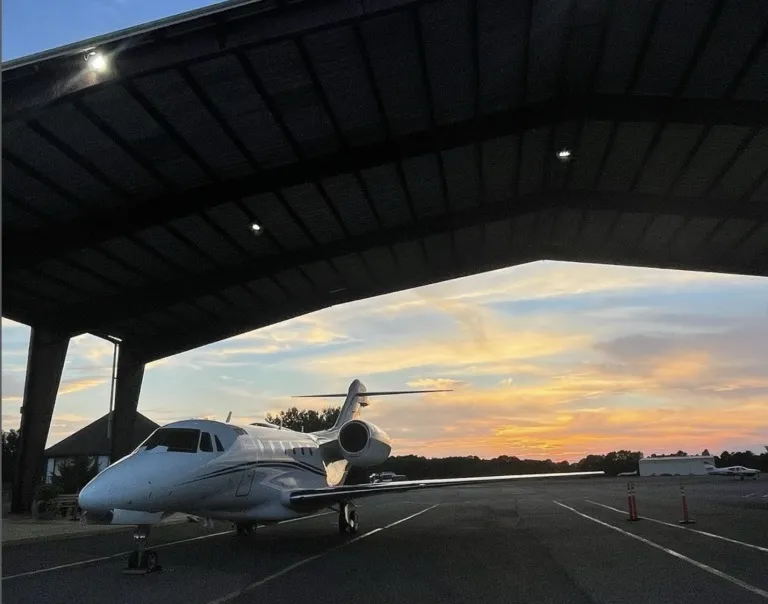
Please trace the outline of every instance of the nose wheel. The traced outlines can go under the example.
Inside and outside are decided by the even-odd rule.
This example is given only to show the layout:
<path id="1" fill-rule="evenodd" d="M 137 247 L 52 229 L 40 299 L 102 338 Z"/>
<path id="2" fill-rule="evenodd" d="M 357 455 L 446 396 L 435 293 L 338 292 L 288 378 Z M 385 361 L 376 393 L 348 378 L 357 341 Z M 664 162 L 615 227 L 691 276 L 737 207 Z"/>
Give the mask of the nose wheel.
<path id="1" fill-rule="evenodd" d="M 158 557 L 156 552 L 145 548 L 149 535 L 150 527 L 146 525 L 140 525 L 134 533 L 133 537 L 135 548 L 129 555 L 127 568 L 123 570 L 123 574 L 140 574 L 144 575 L 162 570 L 162 568 L 158 563 Z"/>
<path id="2" fill-rule="evenodd" d="M 353 534 L 357 533 L 359 527 L 357 513 L 354 504 L 350 502 L 346 502 L 342 504 L 338 518 L 339 532 L 342 534 L 349 533 Z"/>

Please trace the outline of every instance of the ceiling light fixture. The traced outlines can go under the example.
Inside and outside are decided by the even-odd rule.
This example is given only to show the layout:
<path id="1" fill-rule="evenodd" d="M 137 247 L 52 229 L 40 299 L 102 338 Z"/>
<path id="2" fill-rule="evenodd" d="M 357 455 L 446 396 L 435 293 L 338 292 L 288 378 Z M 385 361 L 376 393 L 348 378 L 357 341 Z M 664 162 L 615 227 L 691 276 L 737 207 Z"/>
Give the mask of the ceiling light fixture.
<path id="1" fill-rule="evenodd" d="M 566 162 L 570 159 L 572 154 L 570 150 L 565 148 L 557 152 L 557 156 L 560 161 Z"/>
<path id="2" fill-rule="evenodd" d="M 260 234 L 264 231 L 263 230 L 262 226 L 257 223 L 253 222 L 250 226 L 251 231 L 255 234 Z"/>
<path id="3" fill-rule="evenodd" d="M 108 62 L 105 56 L 98 52 L 94 50 L 89 52 L 85 56 L 85 60 L 90 68 L 94 71 L 99 72 L 105 72 L 108 68 Z"/>

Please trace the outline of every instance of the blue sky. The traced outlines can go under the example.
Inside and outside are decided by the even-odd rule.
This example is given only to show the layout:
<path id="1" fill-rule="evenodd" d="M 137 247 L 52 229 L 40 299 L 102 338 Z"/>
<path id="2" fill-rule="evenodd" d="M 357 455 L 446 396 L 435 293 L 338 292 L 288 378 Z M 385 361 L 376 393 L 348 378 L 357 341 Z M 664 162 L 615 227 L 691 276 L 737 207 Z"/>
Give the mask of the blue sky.
<path id="1" fill-rule="evenodd" d="M 453 393 L 378 399 L 364 413 L 395 437 L 395 454 L 415 453 L 438 456 L 454 454 L 508 455 L 575 460 L 586 454 L 626 447 L 652 452 L 748 449 L 760 452 L 768 434 L 768 279 L 624 267 L 538 262 L 332 308 L 153 363 L 146 372 L 139 410 L 159 423 L 194 417 L 224 418 L 231 409 L 234 421 L 249 422 L 296 403 L 290 395 L 345 390 L 352 378 L 361 378 L 370 389 L 450 387 Z M 48 443 L 52 444 L 107 412 L 112 345 L 91 336 L 80 336 L 71 343 Z M 29 332 L 28 327 L 3 321 L 3 428 L 18 426 Z M 317 399 L 308 404 L 319 407 L 329 402 Z"/>
<path id="2" fill-rule="evenodd" d="M 3 61 L 9 60 L 116 31 L 214 4 L 200 0 L 164 0 L 160 2 L 153 0 L 71 0 L 64 2 L 57 0 L 5 0 L 2 4 L 2 45 Z"/>

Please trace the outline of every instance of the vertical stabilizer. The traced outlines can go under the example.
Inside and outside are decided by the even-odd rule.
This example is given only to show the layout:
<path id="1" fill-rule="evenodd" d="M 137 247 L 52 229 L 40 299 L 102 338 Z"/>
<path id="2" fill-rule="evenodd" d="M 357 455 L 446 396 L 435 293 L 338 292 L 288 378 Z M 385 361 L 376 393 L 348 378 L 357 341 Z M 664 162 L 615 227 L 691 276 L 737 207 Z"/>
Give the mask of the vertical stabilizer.
<path id="1" fill-rule="evenodd" d="M 338 429 L 348 421 L 359 418 L 360 412 L 360 408 L 369 404 L 365 401 L 365 394 L 367 390 L 364 384 L 359 380 L 355 378 L 350 384 L 346 398 L 341 410 L 338 418 L 332 429 L 334 430 Z"/>

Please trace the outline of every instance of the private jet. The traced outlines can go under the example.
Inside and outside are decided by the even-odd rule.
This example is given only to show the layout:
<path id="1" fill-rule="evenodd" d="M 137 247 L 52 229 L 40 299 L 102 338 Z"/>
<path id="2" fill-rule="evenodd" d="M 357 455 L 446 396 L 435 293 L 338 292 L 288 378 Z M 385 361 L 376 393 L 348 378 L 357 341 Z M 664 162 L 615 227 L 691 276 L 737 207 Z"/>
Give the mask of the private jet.
<path id="1" fill-rule="evenodd" d="M 747 468 L 743 466 L 733 466 L 722 468 L 717 468 L 711 465 L 707 465 L 706 468 L 709 475 L 718 475 L 740 477 L 742 481 L 746 477 L 751 477 L 756 480 L 759 476 L 761 470 Z"/>
<path id="2" fill-rule="evenodd" d="M 359 380 L 353 380 L 346 394 L 302 395 L 302 398 L 345 397 L 338 419 L 330 429 L 307 433 L 294 431 L 264 421 L 241 426 L 218 421 L 194 419 L 175 422 L 157 429 L 131 453 L 103 470 L 80 491 L 78 501 L 84 523 L 98 524 L 135 525 L 134 546 L 125 573 L 145 574 L 159 569 L 157 553 L 146 549 L 150 528 L 175 512 L 202 519 L 208 527 L 214 520 L 231 522 L 239 535 L 252 534 L 257 526 L 308 516 L 329 508 L 338 513 L 339 533 L 358 533 L 359 520 L 354 501 L 366 497 L 414 490 L 531 479 L 604 475 L 602 471 L 395 481 L 345 485 L 350 467 L 371 467 L 383 463 L 390 455 L 391 439 L 380 427 L 360 418 L 360 409 L 368 405 L 367 397 L 445 391 L 431 390 L 369 392 Z"/>

